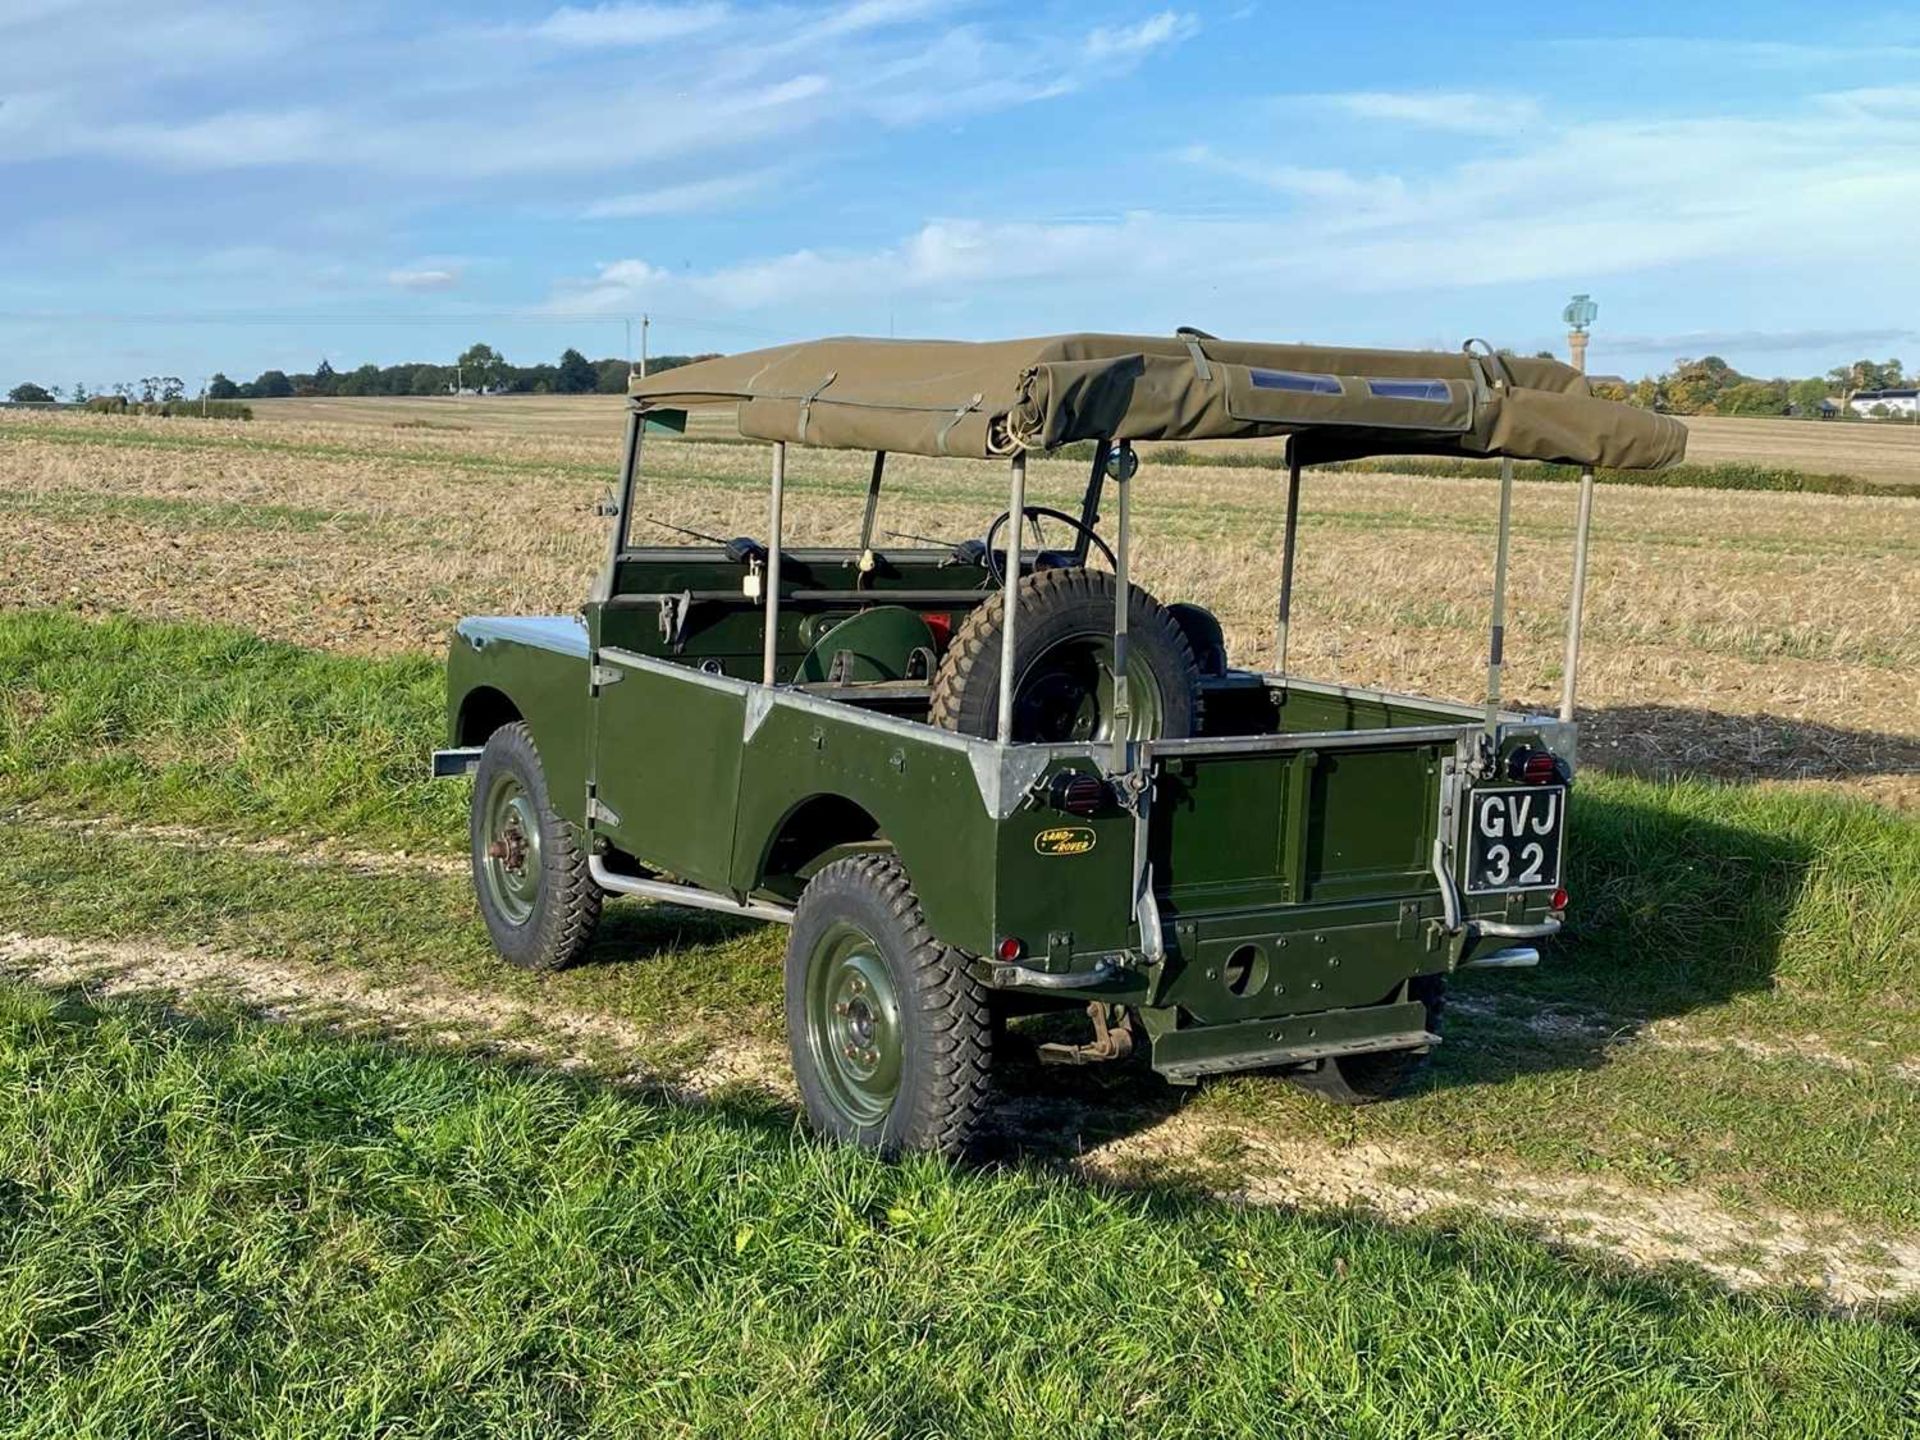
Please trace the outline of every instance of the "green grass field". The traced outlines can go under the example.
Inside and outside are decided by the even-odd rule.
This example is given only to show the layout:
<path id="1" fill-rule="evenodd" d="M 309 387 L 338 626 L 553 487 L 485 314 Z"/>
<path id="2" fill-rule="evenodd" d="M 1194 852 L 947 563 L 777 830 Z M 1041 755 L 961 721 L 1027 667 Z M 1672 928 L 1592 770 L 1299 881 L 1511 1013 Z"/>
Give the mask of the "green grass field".
<path id="1" fill-rule="evenodd" d="M 1042 1073 L 1017 1029 L 991 1164 L 884 1163 L 808 1140 L 778 1087 L 743 1061 L 779 1066 L 779 930 L 647 906 L 615 905 L 590 964 L 539 980 L 493 958 L 460 871 L 466 787 L 423 778 L 442 721 L 440 663 L 306 650 L 219 626 L 0 610 L 0 925 L 0 1299 L 0 1434 L 398 1434 L 1906 1435 L 1920 1419 L 1920 1185 L 1920 823 L 1867 802 L 1808 788 L 1582 777 L 1570 845 L 1577 928 L 1532 975 L 1463 977 L 1430 1079 L 1402 1103 L 1337 1112 L 1269 1077 L 1238 1077 L 1183 1099 L 1142 1069 Z M 1276 1155 L 1307 1176 L 1370 1160 L 1355 1196 L 1272 1191 Z"/>
<path id="2" fill-rule="evenodd" d="M 10 1358 L 0 1422 L 17 1436 L 605 1434 L 1605 1436 L 1898 1434 L 1911 1419 L 1920 1340 L 1894 1321 L 1816 1319 L 1779 1300 L 1731 1299 L 1684 1275 L 1647 1277 L 1559 1257 L 1483 1222 L 1419 1228 L 1228 1207 L 1181 1192 L 1114 1193 L 1022 1169 L 969 1173 L 922 1161 L 894 1165 L 804 1139 L 783 1118 L 729 1108 L 687 1109 L 582 1081 L 209 1017 L 0 988 L 1 1348 Z"/>

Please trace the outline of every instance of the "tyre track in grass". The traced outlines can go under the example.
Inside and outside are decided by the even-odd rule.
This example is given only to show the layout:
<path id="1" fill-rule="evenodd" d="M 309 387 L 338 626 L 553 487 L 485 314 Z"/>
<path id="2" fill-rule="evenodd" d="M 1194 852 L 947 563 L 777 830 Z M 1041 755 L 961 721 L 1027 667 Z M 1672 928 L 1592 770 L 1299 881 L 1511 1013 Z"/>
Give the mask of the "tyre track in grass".
<path id="1" fill-rule="evenodd" d="M 1200 1186 L 1225 1203 L 1359 1211 L 1401 1222 L 1430 1221 L 1465 1209 L 1519 1225 L 1553 1244 L 1596 1250 L 1637 1267 L 1695 1265 L 1734 1291 L 1799 1285 L 1837 1314 L 1920 1297 L 1920 1236 L 1877 1230 L 1837 1216 L 1803 1214 L 1772 1206 L 1732 1207 L 1704 1190 L 1649 1191 L 1586 1177 L 1545 1175 L 1480 1161 L 1436 1157 L 1411 1147 L 1371 1142 L 1348 1145 L 1277 1137 L 1250 1126 L 1187 1110 L 1075 1155 L 1061 1155 L 1062 1139 L 1093 1128 L 1088 1106 L 1067 1098 L 1024 1095 L 999 1105 L 994 1127 L 1002 1139 L 1097 1182 L 1131 1186 L 1178 1182 Z M 695 1105 L 745 1093 L 791 1107 L 796 1099 L 783 1050 L 764 1041 L 714 1037 L 689 1027 L 649 1027 L 580 1009 L 528 1005 L 424 971 L 404 982 L 375 983 L 349 968 L 270 960 L 205 948 L 138 942 L 94 942 L 9 932 L 0 936 L 0 973 L 49 989 L 77 988 L 103 997 L 241 1005 L 268 1019 L 389 1037 L 397 1042 L 483 1051 L 510 1060 L 589 1074 Z"/>

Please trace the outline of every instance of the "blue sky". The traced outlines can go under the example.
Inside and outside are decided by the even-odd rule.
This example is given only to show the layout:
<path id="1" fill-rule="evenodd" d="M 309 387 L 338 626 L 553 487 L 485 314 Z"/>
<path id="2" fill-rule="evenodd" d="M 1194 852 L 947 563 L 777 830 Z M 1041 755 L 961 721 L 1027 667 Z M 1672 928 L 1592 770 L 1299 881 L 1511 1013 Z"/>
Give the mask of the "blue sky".
<path id="1" fill-rule="evenodd" d="M 1920 357 L 1920 16 L 1808 6 L 1313 4 L 1099 4 L 886 0 L 767 6 L 736 0 L 435 6 L 0 0 L 0 386 L 227 372 L 441 358 L 484 338 L 518 362 L 621 352 L 624 316 L 652 313 L 654 350 L 735 349 L 830 332 L 985 337 L 1085 328 L 1165 332 L 1182 323 L 1237 337 L 1452 347 L 1471 334 L 1520 347 L 1563 346 L 1557 313 L 1571 291 L 1591 291 L 1602 306 L 1589 368 L 1637 374 L 1712 351 L 1755 373 L 1810 373 L 1861 355 Z"/>

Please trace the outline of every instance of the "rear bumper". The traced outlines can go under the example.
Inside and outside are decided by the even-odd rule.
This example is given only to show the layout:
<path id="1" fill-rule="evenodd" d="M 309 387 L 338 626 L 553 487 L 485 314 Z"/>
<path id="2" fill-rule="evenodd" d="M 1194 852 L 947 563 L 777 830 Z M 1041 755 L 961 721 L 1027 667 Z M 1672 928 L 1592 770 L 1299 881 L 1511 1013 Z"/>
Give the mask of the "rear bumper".
<path id="1" fill-rule="evenodd" d="M 1202 1025 L 1167 1030 L 1153 1036 L 1152 1065 L 1157 1072 L 1176 1083 L 1192 1083 L 1204 1076 L 1304 1063 L 1336 1056 L 1385 1051 L 1430 1048 L 1441 1041 L 1427 1029 L 1427 1008 L 1419 1001 L 1408 1002 L 1228 1024 Z"/>

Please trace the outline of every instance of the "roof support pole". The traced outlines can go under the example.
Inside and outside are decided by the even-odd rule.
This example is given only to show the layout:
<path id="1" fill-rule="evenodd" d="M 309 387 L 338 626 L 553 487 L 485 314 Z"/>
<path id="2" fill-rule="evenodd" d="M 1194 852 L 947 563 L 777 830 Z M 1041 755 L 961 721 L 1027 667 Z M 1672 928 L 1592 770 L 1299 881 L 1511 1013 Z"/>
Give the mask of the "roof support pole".
<path id="1" fill-rule="evenodd" d="M 1500 466 L 1500 485 L 1493 600 L 1490 639 L 1484 749 L 1487 763 L 1491 764 L 1500 708 L 1506 608 L 1506 588 L 1509 564 L 1511 506 L 1513 478 L 1513 460 L 1503 456 Z"/>
<path id="2" fill-rule="evenodd" d="M 875 451 L 863 518 L 858 561 L 859 569 L 862 574 L 869 572 L 874 568 L 875 561 L 872 551 L 873 534 L 877 516 L 877 510 L 887 455 L 883 449 Z"/>
<path id="3" fill-rule="evenodd" d="M 590 599 L 603 602 L 613 595 L 618 557 L 625 548 L 645 421 L 638 409 L 629 407 L 620 476 L 615 494 L 610 506 L 603 504 L 602 512 L 610 515 L 608 546 L 603 567 L 592 588 Z"/>
<path id="4" fill-rule="evenodd" d="M 1130 586 L 1130 484 L 1136 465 L 1130 444 L 1122 441 L 1114 476 L 1117 499 L 1117 524 L 1115 554 L 1116 599 L 1113 626 L 1113 662 L 1112 767 L 1116 773 L 1129 769 L 1129 748 L 1132 725 L 1130 690 L 1128 679 Z"/>
<path id="5" fill-rule="evenodd" d="M 1292 441 L 1288 442 L 1288 486 L 1284 520 L 1282 570 L 1277 629 L 1277 674 L 1284 678 L 1287 674 L 1291 603 L 1295 560 L 1301 469 Z"/>
<path id="6" fill-rule="evenodd" d="M 776 679 L 785 474 L 786 466 L 786 442 L 777 440 L 773 445 L 765 609 L 763 644 L 763 684 L 772 686 Z"/>
<path id="7" fill-rule="evenodd" d="M 1025 521 L 1025 503 L 1027 468 L 1027 453 L 1020 449 L 1011 456 L 1009 518 L 1006 532 L 1003 574 L 1003 624 L 1000 684 L 996 735 L 1000 744 L 1011 743 L 1016 682 L 1016 629 L 1018 613 L 1018 594 L 1021 576 L 1020 557 Z"/>
<path id="8" fill-rule="evenodd" d="M 1110 440 L 1102 439 L 1097 444 L 1083 498 L 1080 517 L 1082 528 L 1075 536 L 1074 555 L 1078 564 L 1085 566 L 1091 551 L 1091 532 L 1097 524 L 1099 517 L 1099 505 L 1114 446 Z"/>
<path id="9" fill-rule="evenodd" d="M 1576 684 L 1582 628 L 1591 517 L 1595 480 L 1593 467 L 1583 467 L 1579 483 L 1573 571 L 1563 666 L 1563 683 L 1559 714 L 1560 721 L 1571 722 L 1574 718 Z"/>

